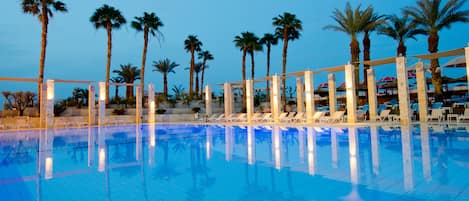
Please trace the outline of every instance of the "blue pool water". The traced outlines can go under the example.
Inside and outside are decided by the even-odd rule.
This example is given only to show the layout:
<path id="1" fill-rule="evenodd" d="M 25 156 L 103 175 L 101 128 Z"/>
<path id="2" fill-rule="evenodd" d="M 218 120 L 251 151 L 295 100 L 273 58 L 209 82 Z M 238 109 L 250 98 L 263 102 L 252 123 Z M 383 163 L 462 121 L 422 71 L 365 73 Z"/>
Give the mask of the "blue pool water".
<path id="1" fill-rule="evenodd" d="M 156 201 L 189 201 L 296 200 L 469 200 L 469 131 L 469 127 L 431 126 L 424 124 L 410 127 L 361 127 L 339 128 L 299 127 L 257 127 L 178 125 L 151 125 L 96 128 L 70 129 L 47 131 L 0 132 L 0 201 L 28 200 L 67 201 L 71 200 L 88 201 L 125 201 L 129 200 Z"/>

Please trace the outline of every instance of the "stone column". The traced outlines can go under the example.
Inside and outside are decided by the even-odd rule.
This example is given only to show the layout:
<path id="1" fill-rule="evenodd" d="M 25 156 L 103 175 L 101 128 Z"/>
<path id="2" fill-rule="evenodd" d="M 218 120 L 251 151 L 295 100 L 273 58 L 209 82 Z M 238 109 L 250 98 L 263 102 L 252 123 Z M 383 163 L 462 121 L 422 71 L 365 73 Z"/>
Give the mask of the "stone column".
<path id="1" fill-rule="evenodd" d="M 47 100 L 46 119 L 46 128 L 49 129 L 54 127 L 54 80 L 47 80 L 47 97 L 46 102 Z"/>
<path id="2" fill-rule="evenodd" d="M 205 112 L 207 117 L 208 117 L 212 115 L 212 95 L 211 88 L 208 84 L 205 88 L 205 107 L 206 105 Z"/>
<path id="3" fill-rule="evenodd" d="M 232 101 L 233 103 L 232 97 L 232 93 L 231 84 L 229 83 L 224 83 L 224 107 L 225 117 L 228 121 L 228 117 L 231 115 L 232 111 Z"/>
<path id="4" fill-rule="evenodd" d="M 89 85 L 88 90 L 88 125 L 91 126 L 96 124 L 96 119 L 95 102 L 95 86 L 91 85 Z"/>
<path id="5" fill-rule="evenodd" d="M 304 77 L 305 81 L 305 90 L 306 110 L 306 114 L 305 112 L 306 119 L 307 121 L 305 122 L 309 124 L 313 123 L 313 117 L 315 108 L 314 101 L 313 76 L 313 72 L 311 71 L 305 71 Z"/>
<path id="6" fill-rule="evenodd" d="M 374 70 L 371 68 L 367 70 L 367 78 L 368 94 L 369 104 L 368 102 L 369 110 L 369 118 L 372 122 L 376 121 L 376 117 L 378 116 L 378 112 L 377 105 L 378 107 L 377 96 L 377 91 L 375 74 Z"/>
<path id="7" fill-rule="evenodd" d="M 336 81 L 335 74 L 331 73 L 328 76 L 328 83 L 329 101 L 329 110 L 330 114 L 332 114 L 337 110 L 336 105 L 337 107 L 336 101 L 337 103 L 336 92 Z"/>
<path id="8" fill-rule="evenodd" d="M 104 125 L 105 117 L 105 111 L 106 93 L 106 83 L 104 82 L 99 82 L 99 90 L 98 111 L 98 126 L 102 126 Z"/>
<path id="9" fill-rule="evenodd" d="M 301 78 L 297 78 L 296 80 L 297 96 L 297 112 L 304 112 L 304 86 Z"/>
<path id="10" fill-rule="evenodd" d="M 252 122 L 252 117 L 254 109 L 254 97 L 253 84 L 253 80 L 246 80 L 246 108 L 247 122 L 250 123 Z"/>
<path id="11" fill-rule="evenodd" d="M 468 47 L 465 48 L 465 52 L 466 66 L 466 74 L 468 81 L 468 91 L 469 89 L 469 44 L 468 42 Z"/>
<path id="12" fill-rule="evenodd" d="M 140 85 L 137 85 L 135 86 L 136 90 L 136 124 L 138 124 L 142 123 L 142 93 L 142 89 Z"/>
<path id="13" fill-rule="evenodd" d="M 406 58 L 404 57 L 397 57 L 396 60 L 396 67 L 398 87 L 398 95 L 399 105 L 400 119 L 401 123 L 406 124 L 410 123 L 410 105 L 409 94 L 408 79 L 407 77 L 408 75 L 406 67 Z"/>
<path id="14" fill-rule="evenodd" d="M 354 70 L 355 67 L 351 64 L 347 64 L 346 66 L 345 64 L 345 73 L 346 93 L 346 102 L 347 102 L 346 106 L 347 110 L 347 122 L 350 123 L 356 123 L 357 98 L 356 95 L 355 77 Z"/>
<path id="15" fill-rule="evenodd" d="M 421 122 L 425 122 L 427 121 L 428 111 L 427 113 L 428 107 L 428 99 L 426 83 L 425 72 L 424 66 L 422 62 L 418 62 L 416 65 L 416 77 L 418 97 L 419 117 L 419 121 Z"/>
<path id="16" fill-rule="evenodd" d="M 45 84 L 40 84 L 41 86 L 41 92 L 42 90 L 41 96 L 43 97 L 38 97 L 40 100 L 40 128 L 46 128 L 47 114 L 47 85 Z"/>
<path id="17" fill-rule="evenodd" d="M 148 113 L 148 123 L 152 124 L 155 123 L 155 116 L 156 108 L 155 99 L 154 86 L 153 84 L 149 84 L 148 87 L 148 108 L 149 106 Z"/>
<path id="18" fill-rule="evenodd" d="M 281 103 L 280 84 L 280 76 L 276 75 L 274 76 L 272 76 L 272 92 L 271 107 L 271 111 L 274 122 L 275 123 L 279 123 L 279 117 L 281 110 Z"/>

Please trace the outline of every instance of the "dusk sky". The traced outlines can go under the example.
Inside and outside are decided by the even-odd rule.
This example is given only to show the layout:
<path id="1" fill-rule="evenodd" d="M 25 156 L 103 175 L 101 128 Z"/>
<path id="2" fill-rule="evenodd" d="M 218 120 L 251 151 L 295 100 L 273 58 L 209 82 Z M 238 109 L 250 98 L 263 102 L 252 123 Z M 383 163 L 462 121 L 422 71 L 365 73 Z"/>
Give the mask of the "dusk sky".
<path id="1" fill-rule="evenodd" d="M 180 84 L 188 90 L 188 71 L 184 69 L 189 66 L 190 56 L 184 49 L 184 41 L 189 34 L 195 34 L 203 43 L 203 49 L 211 51 L 216 59 L 208 62 L 209 68 L 206 72 L 206 83 L 213 86 L 215 92 L 221 89 L 213 84 L 229 81 L 237 81 L 241 79 L 241 52 L 234 46 L 233 39 L 242 32 L 251 31 L 260 37 L 265 33 L 273 33 L 272 18 L 284 12 L 292 12 L 304 23 L 301 39 L 289 43 L 287 71 L 292 72 L 307 69 L 315 69 L 346 64 L 350 58 L 349 49 L 349 36 L 343 33 L 322 29 L 326 25 L 334 23 L 330 16 L 335 7 L 343 10 L 347 1 L 343 0 L 324 1 L 302 0 L 277 1 L 273 0 L 238 0 L 234 1 L 204 0 L 193 1 L 179 0 L 87 1 L 73 1 L 65 0 L 69 13 L 56 13 L 50 21 L 45 72 L 45 79 L 62 79 L 104 81 L 105 72 L 107 40 L 105 29 L 96 30 L 89 19 L 95 10 L 105 4 L 113 6 L 122 12 L 128 23 L 119 30 L 113 30 L 113 45 L 111 70 L 119 68 L 120 64 L 130 63 L 140 67 L 143 42 L 143 35 L 130 27 L 130 22 L 137 16 L 142 16 L 144 12 L 155 12 L 165 25 L 160 29 L 164 37 L 159 41 L 155 38 L 150 38 L 145 81 L 156 85 L 157 91 L 162 91 L 162 74 L 152 71 L 152 61 L 168 58 L 180 64 L 175 74 L 169 74 L 169 88 Z M 0 25 L 0 57 L 2 61 L 0 77 L 16 77 L 37 78 L 40 48 L 41 25 L 37 18 L 23 13 L 20 6 L 21 0 L 9 0 L 3 2 Z M 440 51 L 448 50 L 467 46 L 469 39 L 469 24 L 458 23 L 440 33 Z M 403 7 L 415 4 L 415 0 L 363 0 L 350 1 L 353 7 L 361 3 L 364 6 L 373 5 L 379 14 L 400 14 Z M 388 37 L 372 33 L 371 38 L 371 53 L 373 59 L 395 56 L 397 43 Z M 419 36 L 417 41 L 411 40 L 407 41 L 408 55 L 427 53 L 426 36 Z M 272 48 L 271 73 L 281 73 L 281 44 Z M 256 78 L 265 77 L 266 55 L 266 51 L 256 53 Z M 35 85 L 27 85 L 10 82 L 5 82 L 0 85 L 0 90 L 36 90 Z M 388 75 L 395 76 L 395 66 L 376 68 L 378 78 Z M 56 86 L 60 96 L 71 96 L 71 88 L 76 86 L 62 84 Z M 465 69 L 443 69 L 443 73 L 450 76 L 460 76 L 465 73 Z M 326 81 L 326 74 L 315 75 L 315 86 Z M 337 73 L 338 85 L 343 81 L 343 73 Z M 250 73 L 250 60 L 247 59 L 247 69 Z M 409 64 L 416 63 L 415 59 L 409 59 Z M 465 9 L 469 9 L 469 4 L 465 4 Z M 111 97 L 114 89 L 110 88 Z"/>

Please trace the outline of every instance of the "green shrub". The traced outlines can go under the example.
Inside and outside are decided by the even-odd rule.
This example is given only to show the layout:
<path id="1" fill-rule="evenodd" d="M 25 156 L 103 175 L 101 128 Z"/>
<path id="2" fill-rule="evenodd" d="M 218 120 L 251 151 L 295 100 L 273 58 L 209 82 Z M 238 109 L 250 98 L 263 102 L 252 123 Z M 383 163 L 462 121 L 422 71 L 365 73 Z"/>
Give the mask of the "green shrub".
<path id="1" fill-rule="evenodd" d="M 192 110 L 193 113 L 197 113 L 201 110 L 200 109 L 199 107 L 196 107 L 192 108 Z"/>
<path id="2" fill-rule="evenodd" d="M 115 115 L 124 115 L 126 111 L 125 108 L 116 108 L 111 112 Z"/>
<path id="3" fill-rule="evenodd" d="M 54 104 L 54 115 L 56 116 L 60 116 L 67 108 L 66 101 L 64 100 L 60 100 Z"/>
<path id="4" fill-rule="evenodd" d="M 158 114 L 163 114 L 167 111 L 164 109 L 157 109 L 156 112 Z"/>

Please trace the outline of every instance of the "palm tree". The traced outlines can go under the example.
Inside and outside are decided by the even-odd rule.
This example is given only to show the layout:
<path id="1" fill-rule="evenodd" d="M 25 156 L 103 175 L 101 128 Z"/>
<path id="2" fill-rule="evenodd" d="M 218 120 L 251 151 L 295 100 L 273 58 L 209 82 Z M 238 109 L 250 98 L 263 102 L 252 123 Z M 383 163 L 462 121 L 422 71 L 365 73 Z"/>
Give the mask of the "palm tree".
<path id="1" fill-rule="evenodd" d="M 166 58 L 166 59 L 153 62 L 153 72 L 159 72 L 163 74 L 164 93 L 164 96 L 167 100 L 168 94 L 168 89 L 167 82 L 168 84 L 167 77 L 168 73 L 175 73 L 174 69 L 180 65 L 176 63 Z"/>
<path id="2" fill-rule="evenodd" d="M 145 85 L 144 79 L 145 73 L 145 69 L 147 50 L 148 40 L 148 36 L 149 32 L 152 36 L 156 36 L 158 37 L 163 34 L 159 31 L 159 28 L 163 26 L 163 24 L 159 17 L 154 13 L 150 13 L 144 12 L 144 13 L 143 17 L 135 17 L 135 20 L 131 22 L 131 26 L 138 32 L 143 31 L 144 35 L 144 42 L 142 58 L 141 73 L 141 85 L 142 91 L 144 91 Z"/>
<path id="3" fill-rule="evenodd" d="M 414 22 L 419 25 L 419 27 L 423 29 L 426 35 L 428 35 L 428 49 L 430 53 L 434 53 L 438 52 L 439 34 L 437 33 L 445 28 L 450 28 L 451 25 L 457 22 L 469 22 L 469 10 L 461 10 L 466 1 L 467 0 L 449 0 L 443 5 L 440 0 L 418 0 L 416 6 L 409 6 L 403 9 L 403 13 L 412 17 Z M 432 59 L 430 68 L 432 76 L 432 82 L 435 92 L 435 97 L 439 99 L 442 95 L 442 83 L 441 70 L 437 70 L 439 66 L 439 62 L 438 59 Z"/>
<path id="4" fill-rule="evenodd" d="M 369 61 L 370 59 L 370 51 L 371 41 L 369 35 L 369 33 L 375 31 L 378 27 L 383 25 L 386 23 L 386 19 L 384 15 L 379 15 L 375 12 L 373 7 L 369 6 L 363 11 L 361 15 L 361 19 L 363 20 L 363 30 L 364 34 L 362 44 L 363 42 L 363 60 L 365 61 Z M 365 88 L 367 85 L 367 71 L 370 67 L 368 64 L 364 64 L 363 73 Z M 367 90 L 365 93 L 367 97 Z"/>
<path id="5" fill-rule="evenodd" d="M 38 86 L 38 92 L 39 106 L 42 95 L 41 85 L 43 84 L 44 76 L 44 70 L 46 55 L 47 38 L 48 30 L 49 18 L 53 18 L 53 10 L 66 13 L 68 11 L 64 2 L 59 1 L 51 0 L 46 1 L 40 0 L 22 0 L 22 9 L 24 13 L 34 15 L 32 16 L 37 16 L 42 25 L 41 42 L 41 49 L 39 65 Z"/>
<path id="6" fill-rule="evenodd" d="M 121 64 L 119 70 L 113 70 L 113 73 L 115 73 L 123 79 L 126 84 L 133 84 L 135 80 L 141 79 L 141 70 L 136 67 L 137 66 L 132 66 L 132 64 L 127 64 L 125 65 Z M 126 97 L 127 99 L 133 97 L 133 90 L 134 86 L 131 85 L 129 86 L 130 85 L 126 86 Z"/>
<path id="7" fill-rule="evenodd" d="M 351 37 L 350 49 L 351 55 L 351 61 L 353 65 L 357 65 L 359 61 L 359 56 L 360 50 L 359 43 L 357 39 L 358 34 L 363 31 L 363 23 L 361 18 L 361 14 L 360 5 L 353 9 L 351 7 L 350 3 L 347 3 L 345 8 L 343 12 L 336 8 L 333 12 L 331 18 L 338 24 L 334 25 L 328 25 L 323 28 L 326 29 L 331 29 L 331 30 L 343 32 L 347 34 Z M 359 84 L 359 69 L 355 67 L 355 85 L 358 90 Z"/>
<path id="8" fill-rule="evenodd" d="M 396 15 L 392 15 L 388 17 L 388 25 L 381 26 L 378 31 L 379 34 L 382 34 L 390 37 L 398 42 L 397 52 L 397 56 L 406 56 L 406 52 L 407 48 L 405 45 L 405 39 L 412 39 L 416 40 L 415 36 L 420 34 L 424 34 L 424 30 L 418 28 L 416 23 L 411 21 L 408 15 L 404 15 L 402 18 Z"/>
<path id="9" fill-rule="evenodd" d="M 119 84 L 124 83 L 124 79 L 122 77 L 118 76 L 112 78 L 109 80 L 113 83 Z M 116 85 L 115 88 L 115 99 L 118 100 L 119 98 L 118 92 L 119 90 L 119 85 Z"/>
<path id="10" fill-rule="evenodd" d="M 204 78 L 206 62 L 209 60 L 213 60 L 214 58 L 212 54 L 208 51 L 203 51 L 198 53 L 198 58 L 203 60 L 202 65 L 203 63 L 202 70 L 201 81 L 200 96 L 202 96 L 202 93 L 204 85 Z"/>
<path id="11" fill-rule="evenodd" d="M 267 64 L 266 75 L 267 77 L 270 76 L 270 60 L 271 46 L 273 45 L 277 45 L 278 43 L 278 38 L 276 35 L 268 33 L 267 33 L 260 39 L 260 43 L 265 45 L 267 49 Z M 271 97 L 269 96 L 270 92 L 270 84 L 268 78 L 266 81 L 266 97 Z"/>
<path id="12" fill-rule="evenodd" d="M 193 68 L 195 75 L 195 91 L 196 97 L 199 93 L 199 72 L 200 74 L 203 70 L 203 68 L 208 68 L 208 65 L 203 66 L 203 62 L 198 62 L 194 64 L 194 70 Z M 186 70 L 190 70 L 190 66 L 189 68 L 185 68 Z"/>
<path id="13" fill-rule="evenodd" d="M 186 52 L 190 52 L 191 56 L 190 67 L 189 92 L 189 99 L 192 99 L 193 95 L 193 78 L 195 61 L 195 57 L 194 55 L 197 50 L 197 52 L 201 51 L 202 43 L 197 37 L 196 35 L 189 35 L 185 41 L 184 42 Z"/>
<path id="14" fill-rule="evenodd" d="M 242 79 L 243 83 L 245 82 L 246 78 L 246 55 L 249 50 L 249 43 L 251 39 L 252 37 L 253 39 L 254 34 L 250 32 L 242 32 L 240 36 L 235 36 L 234 42 L 236 47 L 239 47 L 242 52 Z M 245 94 L 246 90 L 244 83 L 242 89 L 243 96 Z M 246 101 L 243 97 L 243 108 L 247 107 L 246 106 Z"/>
<path id="15" fill-rule="evenodd" d="M 255 75 L 255 64 L 254 55 L 255 51 L 262 51 L 263 47 L 261 43 L 258 41 L 260 40 L 257 36 L 253 34 L 249 39 L 248 37 L 248 53 L 250 54 L 251 58 L 251 79 L 254 79 Z"/>
<path id="16" fill-rule="evenodd" d="M 300 32 L 302 29 L 302 22 L 296 18 L 296 15 L 286 12 L 284 14 L 273 18 L 273 26 L 276 26 L 275 32 L 278 37 L 283 40 L 283 49 L 282 58 L 283 56 L 282 65 L 282 72 L 283 76 L 286 76 L 287 53 L 288 46 L 288 42 L 300 38 Z M 282 78 L 282 97 L 284 101 L 284 105 L 286 106 L 286 80 Z"/>
<path id="17" fill-rule="evenodd" d="M 106 29 L 108 41 L 107 46 L 107 52 L 106 75 L 106 103 L 108 103 L 109 97 L 109 87 L 110 71 L 111 61 L 112 39 L 112 29 L 119 29 L 122 25 L 126 23 L 126 19 L 123 16 L 120 11 L 111 6 L 105 4 L 96 10 L 90 18 L 90 22 L 94 25 L 96 29 L 102 28 Z"/>

